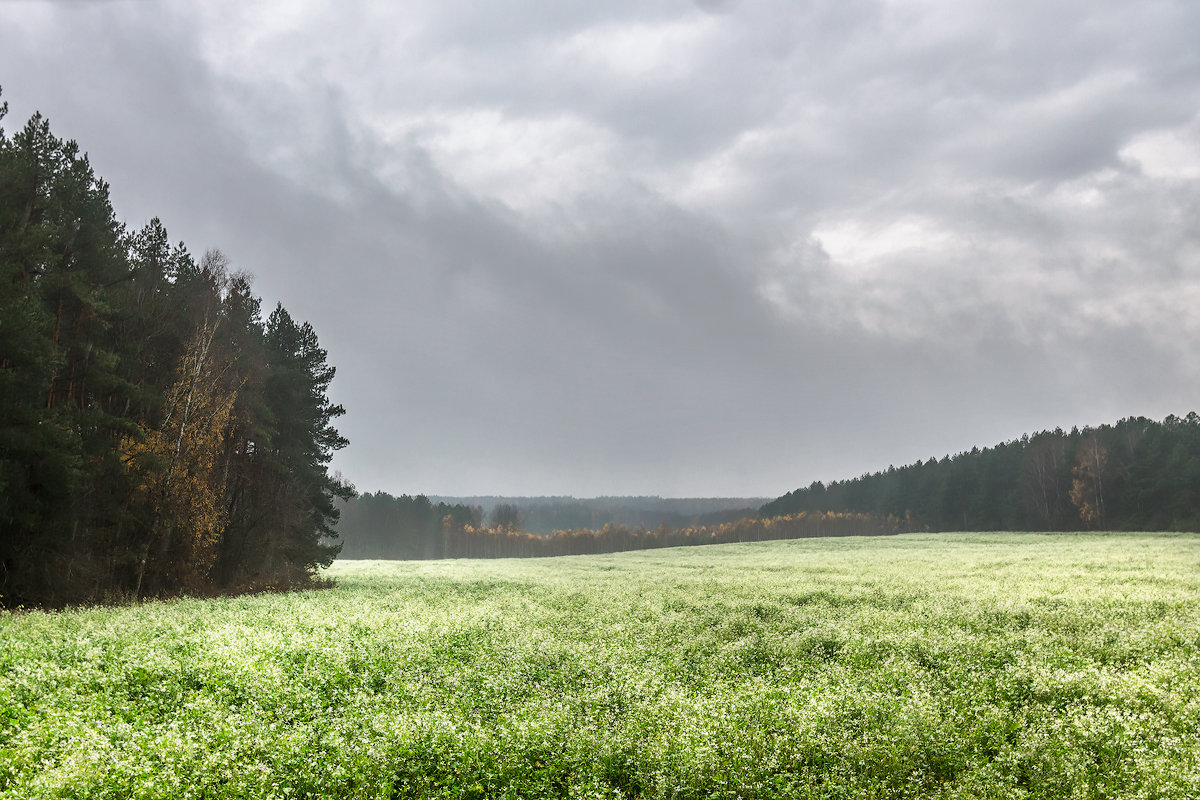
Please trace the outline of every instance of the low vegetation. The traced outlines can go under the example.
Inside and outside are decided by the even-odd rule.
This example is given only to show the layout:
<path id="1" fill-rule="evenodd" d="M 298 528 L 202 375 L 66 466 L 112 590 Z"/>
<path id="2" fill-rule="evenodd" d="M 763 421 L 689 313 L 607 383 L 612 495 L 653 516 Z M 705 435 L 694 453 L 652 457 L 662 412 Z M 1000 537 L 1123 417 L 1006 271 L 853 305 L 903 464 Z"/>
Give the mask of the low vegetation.
<path id="1" fill-rule="evenodd" d="M 1180 798 L 1200 796 L 1200 539 L 1191 534 L 913 534 L 890 537 L 810 539 L 548 559 L 334 563 L 330 590 L 0 616 L 0 798 L 444 797 L 863 798 Z"/>

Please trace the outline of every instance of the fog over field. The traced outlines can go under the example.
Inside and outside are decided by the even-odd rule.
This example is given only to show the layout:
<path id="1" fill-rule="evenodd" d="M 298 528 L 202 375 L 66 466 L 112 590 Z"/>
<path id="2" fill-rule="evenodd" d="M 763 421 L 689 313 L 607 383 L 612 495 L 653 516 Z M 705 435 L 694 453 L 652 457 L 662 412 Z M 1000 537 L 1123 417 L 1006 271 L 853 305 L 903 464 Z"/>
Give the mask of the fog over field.
<path id="1" fill-rule="evenodd" d="M 255 291 L 313 324 L 338 371 L 330 395 L 348 409 L 337 428 L 352 441 L 333 464 L 361 489 L 446 495 L 553 495 L 774 496 L 796 487 L 999 441 L 1040 429 L 1187 413 L 1200 398 L 1200 4 L 1160 1 L 979 3 L 792 0 L 575 3 L 144 3 L 138 2 L 0 2 L 0 74 L 11 132 L 40 108 L 60 136 L 78 139 L 111 189 L 116 212 L 136 229 L 155 215 L 196 254 L 214 246 L 256 277 Z"/>

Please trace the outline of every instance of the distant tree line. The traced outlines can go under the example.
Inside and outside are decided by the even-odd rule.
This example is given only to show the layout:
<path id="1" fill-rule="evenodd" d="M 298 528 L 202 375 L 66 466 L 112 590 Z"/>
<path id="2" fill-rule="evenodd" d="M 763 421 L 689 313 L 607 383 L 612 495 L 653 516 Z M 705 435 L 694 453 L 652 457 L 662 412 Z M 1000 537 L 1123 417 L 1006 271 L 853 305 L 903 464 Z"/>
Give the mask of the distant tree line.
<path id="1" fill-rule="evenodd" d="M 445 523 L 460 530 L 469 526 L 473 532 L 488 531 L 544 537 L 562 535 L 564 531 L 593 534 L 597 531 L 675 531 L 699 528 L 709 529 L 719 524 L 757 516 L 755 508 L 745 506 L 745 500 L 730 498 L 607 497 L 579 499 L 568 497 L 515 497 L 481 496 L 454 498 L 429 498 L 423 495 L 395 497 L 383 491 L 362 494 L 338 503 L 340 514 L 337 529 L 343 547 L 342 558 L 418 559 L 443 557 Z"/>
<path id="2" fill-rule="evenodd" d="M 665 523 L 654 529 L 637 528 L 611 523 L 598 530 L 558 530 L 547 536 L 540 536 L 512 528 L 498 527 L 476 527 L 449 522 L 442 529 L 443 557 L 483 558 L 556 556 L 596 554 L 671 547 L 828 537 L 893 535 L 902 532 L 901 523 L 896 519 L 855 512 L 802 512 L 797 514 L 767 518 L 745 517 L 733 522 L 675 528 Z"/>
<path id="3" fill-rule="evenodd" d="M 365 494 L 345 506 L 341 524 L 350 524 L 344 538 L 343 558 L 414 559 L 527 557 L 591 554 L 692 545 L 852 535 L 888 535 L 902 532 L 900 520 L 859 513 L 822 512 L 793 514 L 769 519 L 747 516 L 733 522 L 677 527 L 664 523 L 653 529 L 610 523 L 598 529 L 568 529 L 541 536 L 522 529 L 508 516 L 516 506 L 501 504 L 494 507 L 488 523 L 482 522 L 482 509 L 477 506 L 434 504 L 423 496 L 394 498 L 385 493 Z"/>
<path id="4" fill-rule="evenodd" d="M 431 500 L 479 507 L 490 519 L 499 506 L 510 507 L 508 513 L 519 515 L 519 528 L 535 534 L 550 534 L 556 530 L 579 529 L 599 529 L 610 523 L 636 527 L 655 528 L 664 523 L 672 527 L 683 527 L 732 521 L 756 514 L 757 509 L 767 498 L 666 498 L 654 496 L 611 496 L 588 498 L 578 498 L 566 496 L 532 497 L 475 496 L 454 498 L 436 497 Z"/>
<path id="5" fill-rule="evenodd" d="M 329 475 L 325 465 L 346 442 L 330 423 L 344 411 L 325 395 L 334 373 L 313 329 L 277 306 L 264 323 L 247 275 L 231 271 L 224 255 L 211 250 L 198 261 L 180 244 L 172 246 L 159 219 L 131 232 L 116 220 L 105 183 L 97 177 L 75 143 L 54 137 L 46 120 L 37 114 L 11 138 L 0 128 L 0 488 L 0 602 L 6 606 L 63 604 L 189 592 L 233 591 L 302 583 L 335 557 L 333 498 L 353 491 Z"/>
<path id="6" fill-rule="evenodd" d="M 979 449 L 827 484 L 815 482 L 761 506 L 762 517 L 802 512 L 853 511 L 899 518 L 932 530 L 1200 530 L 1200 417 L 1194 411 L 1183 417 L 1169 416 L 1160 423 L 1140 416 L 1095 428 L 1046 431 L 984 449 Z"/>
<path id="7" fill-rule="evenodd" d="M 340 514 L 337 526 L 342 546 L 340 557 L 356 559 L 388 559 L 403 560 L 440 558 L 443 554 L 441 532 L 445 524 L 478 527 L 482 524 L 483 513 L 481 507 L 459 504 L 433 503 L 424 495 L 395 497 L 385 492 L 367 493 L 338 503 Z"/>

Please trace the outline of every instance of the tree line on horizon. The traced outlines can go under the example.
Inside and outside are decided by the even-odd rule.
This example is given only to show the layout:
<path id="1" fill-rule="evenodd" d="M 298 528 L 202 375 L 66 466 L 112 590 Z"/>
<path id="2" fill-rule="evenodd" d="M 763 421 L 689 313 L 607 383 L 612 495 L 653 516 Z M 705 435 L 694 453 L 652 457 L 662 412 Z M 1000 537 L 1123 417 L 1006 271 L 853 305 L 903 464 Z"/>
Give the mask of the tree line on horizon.
<path id="1" fill-rule="evenodd" d="M 734 521 L 754 513 L 757 502 L 737 502 L 738 498 L 639 498 L 604 497 L 585 499 L 572 498 L 556 502 L 533 503 L 516 497 L 500 503 L 498 507 L 511 506 L 510 514 L 517 513 L 521 528 L 532 533 L 548 535 L 560 530 L 598 530 L 611 523 L 632 528 L 657 528 L 664 524 L 672 529 Z"/>
<path id="2" fill-rule="evenodd" d="M 477 527 L 515 527 L 532 534 L 549 535 L 560 530 L 599 530 L 609 523 L 650 530 L 665 524 L 673 528 L 717 524 L 755 515 L 761 502 L 741 498 L 575 497 L 562 496 L 530 497 L 478 496 L 455 497 L 395 496 L 383 491 L 367 492 L 338 504 L 341 513 L 337 528 L 344 545 L 342 556 L 349 558 L 420 558 L 432 548 L 427 542 L 435 538 L 445 515 L 450 513 L 456 521 L 468 522 Z"/>
<path id="3" fill-rule="evenodd" d="M 97 177 L 76 143 L 56 138 L 40 113 L 10 137 L 0 128 L 0 473 L 0 604 L 57 606 L 93 601 L 303 585 L 336 555 L 333 497 L 348 497 L 352 489 L 326 470 L 333 452 L 347 444 L 330 422 L 344 410 L 325 395 L 334 373 L 312 327 L 278 306 L 264 319 L 248 275 L 234 271 L 218 250 L 195 260 L 182 243 L 173 246 L 157 217 L 135 232 L 116 221 L 106 183 Z"/>
<path id="4" fill-rule="evenodd" d="M 1095 428 L 1045 431 L 1000 444 L 828 484 L 817 482 L 762 505 L 751 521 L 714 518 L 685 524 L 631 525 L 609 520 L 598 525 L 531 531 L 522 514 L 529 509 L 496 497 L 486 519 L 482 506 L 431 502 L 427 497 L 368 493 L 344 503 L 339 527 L 344 543 L 343 557 L 402 559 L 580 554 L 655 547 L 823 535 L 835 524 L 840 535 L 872 535 L 923 530 L 1200 530 L 1200 416 L 1193 412 L 1183 417 L 1169 416 L 1160 423 L 1138 416 Z M 547 498 L 537 508 L 570 508 L 571 499 Z M 617 497 L 607 505 L 621 507 Z"/>
<path id="5" fill-rule="evenodd" d="M 429 501 L 424 495 L 394 497 L 385 492 L 368 493 L 344 503 L 339 529 L 344 541 L 343 557 L 409 559 L 478 556 L 581 554 L 712 542 L 754 540 L 768 530 L 788 531 L 786 538 L 797 538 L 799 527 L 840 518 L 843 532 L 850 519 L 861 533 L 872 534 L 927 530 L 1200 530 L 1200 416 L 1193 412 L 1182 418 L 1171 416 L 1159 423 L 1139 416 L 1095 428 L 1046 431 L 991 447 L 826 484 L 817 482 L 765 504 L 757 511 L 757 522 L 715 519 L 699 524 L 644 526 L 608 521 L 592 526 L 558 528 L 548 532 L 532 531 L 523 516 L 530 508 L 570 509 L 583 504 L 571 498 L 542 498 L 541 505 L 516 506 L 516 498 L 496 498 L 486 521 L 482 506 Z M 771 519 L 792 519 L 781 527 Z M 620 508 L 620 497 L 607 502 Z"/>
<path id="6" fill-rule="evenodd" d="M 747 516 L 734 521 L 676 527 L 664 522 L 654 529 L 611 522 L 598 528 L 557 530 L 543 536 L 521 528 L 515 505 L 497 504 L 485 522 L 480 506 L 433 504 L 424 496 L 397 498 L 382 492 L 364 494 L 344 504 L 342 521 L 350 525 L 343 535 L 343 558 L 413 560 L 451 558 L 537 557 L 598 554 L 670 547 L 819 537 L 891 535 L 905 531 L 901 520 L 854 512 L 804 512 L 770 518 Z"/>
<path id="7" fill-rule="evenodd" d="M 441 542 L 443 525 L 482 527 L 484 514 L 480 506 L 457 503 L 433 502 L 424 495 L 395 497 L 385 492 L 374 492 L 366 492 L 337 503 L 339 512 L 337 527 L 342 547 L 339 557 L 351 559 L 373 559 L 414 560 L 440 558 L 444 549 Z"/>
<path id="8" fill-rule="evenodd" d="M 1098 530 L 1200 530 L 1200 416 L 1192 412 L 1183 417 L 1169 416 L 1160 422 L 1141 417 L 1126 418 L 1113 425 L 1045 431 L 990 447 L 957 454 L 830 483 L 815 482 L 761 506 L 761 517 L 803 512 L 848 511 L 897 517 L 929 530 L 1028 530 L 1035 531 Z"/>

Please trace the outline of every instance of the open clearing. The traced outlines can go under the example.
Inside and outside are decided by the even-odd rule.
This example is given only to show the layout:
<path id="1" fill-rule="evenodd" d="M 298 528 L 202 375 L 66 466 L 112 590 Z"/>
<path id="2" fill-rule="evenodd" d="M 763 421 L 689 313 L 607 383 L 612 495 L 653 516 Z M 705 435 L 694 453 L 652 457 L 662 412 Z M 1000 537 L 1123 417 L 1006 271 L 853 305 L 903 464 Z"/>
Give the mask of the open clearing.
<path id="1" fill-rule="evenodd" d="M 1194 534 L 940 534 L 725 545 L 553 559 L 416 562 L 340 562 L 330 571 L 338 587 L 328 591 L 0 616 L 0 798 L 433 797 L 1060 797 L 1183 798 L 1200 796 L 1200 539 Z"/>

